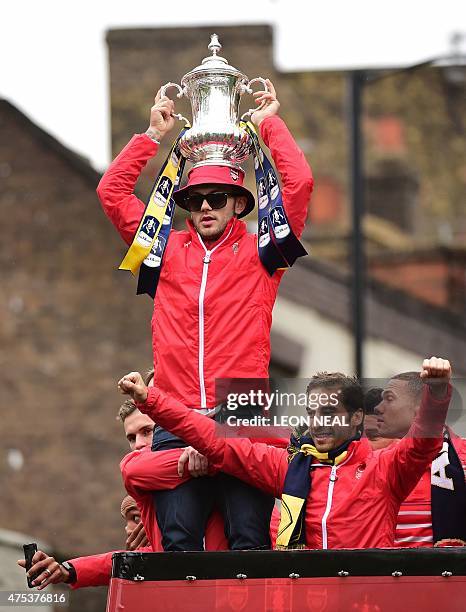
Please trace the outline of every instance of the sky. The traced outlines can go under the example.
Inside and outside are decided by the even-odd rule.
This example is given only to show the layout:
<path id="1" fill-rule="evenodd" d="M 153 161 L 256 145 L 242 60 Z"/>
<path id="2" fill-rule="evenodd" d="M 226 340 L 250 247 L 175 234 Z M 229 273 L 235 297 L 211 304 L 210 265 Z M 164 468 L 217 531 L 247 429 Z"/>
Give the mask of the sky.
<path id="1" fill-rule="evenodd" d="M 181 0 L 164 3 L 147 0 L 82 0 L 78 3 L 61 0 L 16 0 L 3 3 L 0 20 L 0 97 L 7 99 L 67 146 L 86 157 L 99 170 L 109 163 L 110 139 L 106 32 L 112 28 L 182 26 L 261 23 L 274 26 L 276 65 L 282 71 L 335 69 L 369 67 L 406 66 L 451 52 L 451 36 L 455 31 L 464 34 L 462 50 L 466 48 L 466 0 L 443 0 L 441 4 L 419 0 L 392 0 L 388 2 L 369 0 L 354 0 L 350 3 L 340 0 L 238 0 L 234 3 L 208 0 L 192 2 Z M 248 74 L 248 66 L 237 67 Z M 223 53 L 228 59 L 228 48 Z M 193 66 L 186 66 L 187 73 Z"/>

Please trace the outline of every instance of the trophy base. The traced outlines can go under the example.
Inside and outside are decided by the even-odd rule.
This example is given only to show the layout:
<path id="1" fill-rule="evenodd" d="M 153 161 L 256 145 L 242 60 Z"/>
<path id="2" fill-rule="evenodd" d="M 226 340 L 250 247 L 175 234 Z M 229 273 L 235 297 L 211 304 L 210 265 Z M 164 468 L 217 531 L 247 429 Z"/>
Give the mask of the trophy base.
<path id="1" fill-rule="evenodd" d="M 194 133 L 190 130 L 184 135 L 180 141 L 180 150 L 183 156 L 197 167 L 203 165 L 212 165 L 229 166 L 235 168 L 239 168 L 239 164 L 248 158 L 251 150 L 251 144 L 249 136 L 244 130 L 237 128 L 229 133 Z"/>

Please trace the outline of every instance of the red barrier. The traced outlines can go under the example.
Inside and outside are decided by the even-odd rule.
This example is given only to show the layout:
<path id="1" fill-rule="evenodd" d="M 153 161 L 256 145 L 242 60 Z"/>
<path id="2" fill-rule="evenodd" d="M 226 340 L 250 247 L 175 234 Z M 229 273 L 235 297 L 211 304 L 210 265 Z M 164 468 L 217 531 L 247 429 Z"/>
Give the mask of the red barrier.
<path id="1" fill-rule="evenodd" d="M 136 582 L 112 578 L 109 594 L 107 612 L 169 612 L 174 611 L 205 612 L 209 611 L 224 612 L 239 611 L 272 612 L 370 612 L 464 612 L 466 608 L 466 577 L 452 577 L 447 579 L 440 577 L 393 578 L 389 577 L 310 578 L 291 579 L 287 578 L 267 579 L 184 581 Z"/>
<path id="2" fill-rule="evenodd" d="M 261 612 L 466 612 L 466 548 L 425 549 L 309 551 L 266 552 L 262 551 L 205 553 L 116 553 L 113 558 L 112 580 L 110 584 L 107 612 L 211 612 L 249 611 Z"/>

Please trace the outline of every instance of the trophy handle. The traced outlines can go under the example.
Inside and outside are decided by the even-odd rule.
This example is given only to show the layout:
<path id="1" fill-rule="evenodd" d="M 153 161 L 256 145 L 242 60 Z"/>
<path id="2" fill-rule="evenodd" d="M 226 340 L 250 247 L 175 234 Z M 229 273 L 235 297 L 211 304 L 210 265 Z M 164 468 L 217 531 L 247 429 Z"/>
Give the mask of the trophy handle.
<path id="1" fill-rule="evenodd" d="M 263 86 L 265 91 L 268 92 L 269 90 L 265 79 L 261 77 L 251 79 L 246 85 L 245 83 L 243 91 L 245 93 L 252 94 L 253 92 L 251 85 L 256 82 L 260 82 Z M 251 115 L 256 111 L 262 108 L 264 104 L 262 103 L 259 107 L 247 110 L 241 117 L 241 120 L 244 120 L 245 117 L 251 118 Z"/>
<path id="2" fill-rule="evenodd" d="M 183 98 L 184 92 L 180 85 L 173 83 L 169 82 L 161 87 L 160 92 L 160 97 L 166 96 L 166 91 L 170 88 L 174 88 L 178 89 L 177 98 Z M 184 121 L 187 126 L 191 125 L 190 124 L 189 120 L 185 118 L 185 117 L 178 113 L 172 113 L 172 116 L 180 121 Z"/>

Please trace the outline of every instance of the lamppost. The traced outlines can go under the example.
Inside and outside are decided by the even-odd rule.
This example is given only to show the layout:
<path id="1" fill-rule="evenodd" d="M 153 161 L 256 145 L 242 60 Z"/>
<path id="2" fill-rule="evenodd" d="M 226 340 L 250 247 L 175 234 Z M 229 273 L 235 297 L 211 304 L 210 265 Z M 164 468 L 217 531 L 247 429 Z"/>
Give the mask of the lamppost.
<path id="1" fill-rule="evenodd" d="M 361 128 L 361 107 L 363 83 L 366 73 L 365 71 L 351 71 L 348 76 L 348 101 L 349 135 L 350 181 L 350 197 L 352 212 L 352 236 L 351 249 L 352 271 L 351 310 L 353 326 L 354 350 L 354 369 L 357 377 L 362 378 L 364 370 L 363 356 L 365 332 L 365 304 L 364 300 L 366 281 L 366 269 L 364 237 L 362 227 L 362 221 L 365 210 L 363 176 L 363 158 Z"/>

